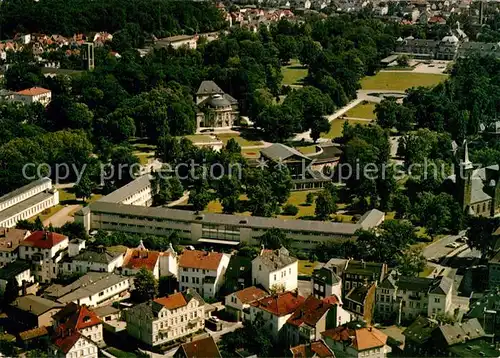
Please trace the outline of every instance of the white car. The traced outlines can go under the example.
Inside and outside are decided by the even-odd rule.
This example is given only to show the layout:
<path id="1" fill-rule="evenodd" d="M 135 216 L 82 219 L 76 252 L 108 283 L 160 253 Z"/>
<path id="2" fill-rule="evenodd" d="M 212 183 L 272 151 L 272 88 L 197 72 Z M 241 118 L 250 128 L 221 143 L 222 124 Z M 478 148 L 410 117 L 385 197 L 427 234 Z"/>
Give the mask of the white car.
<path id="1" fill-rule="evenodd" d="M 460 244 L 456 242 L 454 242 L 447 244 L 446 247 L 452 248 L 456 248 L 460 246 Z"/>

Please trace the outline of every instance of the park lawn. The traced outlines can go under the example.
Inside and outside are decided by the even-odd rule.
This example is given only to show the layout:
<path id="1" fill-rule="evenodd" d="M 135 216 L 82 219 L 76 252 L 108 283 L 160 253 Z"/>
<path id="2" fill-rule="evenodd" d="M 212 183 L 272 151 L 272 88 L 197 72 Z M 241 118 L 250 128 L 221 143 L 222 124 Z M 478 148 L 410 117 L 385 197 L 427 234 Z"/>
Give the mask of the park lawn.
<path id="1" fill-rule="evenodd" d="M 289 65 L 281 67 L 281 71 L 283 75 L 282 85 L 301 85 L 302 80 L 307 76 L 308 72 L 307 67 L 301 65 L 298 60 L 292 59 Z"/>
<path id="2" fill-rule="evenodd" d="M 369 102 L 365 104 L 363 103 L 359 104 L 345 113 L 346 118 L 347 117 L 359 118 L 374 119 L 376 117 L 374 112 L 376 103 L 371 102 Z"/>
<path id="3" fill-rule="evenodd" d="M 428 276 L 434 271 L 434 267 L 432 266 L 427 265 L 422 272 L 419 273 L 419 277 L 424 277 L 424 278 Z"/>
<path id="4" fill-rule="evenodd" d="M 391 90 L 404 91 L 412 87 L 423 86 L 433 86 L 445 80 L 449 76 L 442 74 L 430 74 L 424 73 L 402 72 L 386 72 L 382 71 L 373 76 L 364 77 L 361 81 L 361 88 L 364 90 Z"/>
<path id="5" fill-rule="evenodd" d="M 132 146 L 135 151 L 144 152 L 154 152 L 156 148 L 155 146 L 151 144 L 143 143 L 137 141 L 132 144 Z"/>
<path id="6" fill-rule="evenodd" d="M 343 133 L 343 126 L 346 121 L 347 121 L 352 125 L 358 124 L 362 125 L 366 125 L 370 123 L 370 121 L 360 120 L 334 119 L 336 120 L 331 121 L 330 131 L 326 133 L 322 133 L 321 136 L 323 138 L 328 138 L 328 139 L 341 137 Z"/>
<path id="7" fill-rule="evenodd" d="M 318 261 L 312 262 L 308 260 L 299 260 L 298 263 L 298 274 L 301 276 L 312 276 L 313 271 L 316 266 L 316 265 L 320 263 Z"/>
<path id="8" fill-rule="evenodd" d="M 145 153 L 136 151 L 132 153 L 139 159 L 139 163 L 143 166 L 147 165 L 148 163 L 149 158 L 152 157 L 151 153 Z"/>
<path id="9" fill-rule="evenodd" d="M 261 141 L 257 140 L 248 140 L 235 133 L 220 133 L 222 134 L 217 134 L 217 137 L 223 142 L 224 146 L 225 146 L 230 139 L 233 139 L 241 146 L 239 147 L 258 146 L 265 144 Z"/>
<path id="10" fill-rule="evenodd" d="M 306 200 L 307 194 L 311 192 L 314 193 L 318 193 L 319 191 L 311 190 L 313 191 L 293 191 L 291 192 L 286 204 L 290 204 L 294 205 L 298 208 L 298 212 L 296 216 L 286 215 L 278 215 L 278 218 L 285 219 L 297 219 L 301 217 L 307 216 L 314 217 L 315 209 L 315 201 L 310 206 L 306 205 Z"/>
<path id="11" fill-rule="evenodd" d="M 207 135 L 197 134 L 193 135 L 187 135 L 183 137 L 189 140 L 193 143 L 195 144 L 198 143 L 207 143 L 216 142 L 217 140 L 214 135 Z M 179 139 L 181 138 L 180 136 Z"/>
<path id="12" fill-rule="evenodd" d="M 32 222 L 36 222 L 35 221 L 38 216 L 42 222 L 58 212 L 59 211 L 64 208 L 64 205 L 59 204 L 57 205 L 47 209 L 36 215 L 28 219 L 28 221 Z"/>
<path id="13" fill-rule="evenodd" d="M 75 201 L 76 199 L 76 195 L 73 193 L 71 188 L 61 188 L 63 189 L 58 189 L 59 193 L 59 201 L 62 203 L 69 201 Z"/>
<path id="14" fill-rule="evenodd" d="M 316 145 L 311 145 L 307 146 L 302 146 L 294 148 L 296 149 L 300 152 L 305 155 L 310 154 L 316 153 Z"/>

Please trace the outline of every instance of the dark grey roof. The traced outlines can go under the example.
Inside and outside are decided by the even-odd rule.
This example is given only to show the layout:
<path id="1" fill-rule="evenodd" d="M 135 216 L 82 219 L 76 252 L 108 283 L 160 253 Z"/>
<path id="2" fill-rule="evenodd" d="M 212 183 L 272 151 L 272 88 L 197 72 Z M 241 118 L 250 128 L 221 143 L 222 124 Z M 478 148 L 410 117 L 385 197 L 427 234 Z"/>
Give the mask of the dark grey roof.
<path id="1" fill-rule="evenodd" d="M 210 80 L 206 81 L 203 81 L 200 85 L 196 94 L 199 95 L 207 95 L 220 94 L 224 94 L 224 91 L 213 81 L 208 81 Z"/>
<path id="2" fill-rule="evenodd" d="M 10 279 L 15 278 L 15 276 L 26 271 L 30 269 L 30 264 L 27 262 L 18 260 L 16 261 L 8 264 L 2 268 L 0 270 L 0 279 L 8 281 Z"/>
<path id="3" fill-rule="evenodd" d="M 406 339 L 405 342 L 412 341 L 418 344 L 423 344 L 427 342 L 431 337 L 433 331 L 438 328 L 438 323 L 435 321 L 425 317 L 419 316 L 403 333 Z"/>
<path id="4" fill-rule="evenodd" d="M 381 277 L 384 265 L 383 263 L 367 262 L 354 260 L 350 260 L 345 271 L 347 273 L 352 274 L 352 273 L 360 275 L 372 275 L 374 274 Z"/>
<path id="5" fill-rule="evenodd" d="M 223 94 L 224 99 L 225 99 L 231 103 L 229 104 L 232 104 L 233 105 L 238 103 L 238 101 L 230 95 L 226 93 Z"/>
<path id="6" fill-rule="evenodd" d="M 368 211 L 363 215 L 362 215 L 358 222 L 358 223 L 363 229 L 367 229 L 372 228 L 376 226 L 384 219 L 385 213 L 379 210 L 375 209 L 372 209 Z"/>
<path id="7" fill-rule="evenodd" d="M 290 256 L 288 250 L 283 247 L 277 250 L 264 250 L 258 257 L 265 266 L 272 271 L 278 270 L 283 268 L 297 261 L 297 258 Z"/>
<path id="8" fill-rule="evenodd" d="M 429 293 L 440 294 L 447 294 L 450 290 L 451 289 L 453 284 L 453 280 L 448 277 L 442 276 L 435 279 L 430 288 Z"/>
<path id="9" fill-rule="evenodd" d="M 491 310 L 498 311 L 500 306 L 500 288 L 496 288 L 496 289 L 486 292 L 482 298 L 475 302 L 470 304 L 470 310 L 467 315 L 468 317 L 472 318 L 476 318 L 483 319 L 485 312 Z"/>
<path id="10" fill-rule="evenodd" d="M 23 311 L 30 312 L 33 314 L 38 316 L 54 308 L 62 308 L 63 306 L 62 304 L 42 297 L 31 295 L 28 295 L 17 298 L 11 305 Z"/>
<path id="11" fill-rule="evenodd" d="M 306 220 L 287 220 L 254 216 L 244 217 L 236 215 L 205 213 L 201 215 L 191 211 L 159 207 L 147 207 L 106 202 L 96 201 L 88 206 L 92 212 L 99 213 L 105 213 L 146 218 L 165 219 L 184 222 L 195 222 L 209 224 L 231 225 L 237 227 L 241 227 L 261 229 L 279 228 L 288 231 L 312 232 L 335 235 L 352 235 L 361 227 L 356 224 Z"/>
<path id="12" fill-rule="evenodd" d="M 396 286 L 400 289 L 411 291 L 423 292 L 427 292 L 432 285 L 435 280 L 431 278 L 415 277 L 400 276 L 396 282 Z"/>
<path id="13" fill-rule="evenodd" d="M 334 285 L 340 283 L 341 281 L 340 277 L 334 272 L 332 268 L 324 267 L 320 267 L 322 268 L 316 269 L 313 272 L 313 278 L 316 280 L 320 280 L 325 283 L 330 285 Z"/>
<path id="14" fill-rule="evenodd" d="M 465 322 L 460 323 L 448 324 L 441 326 L 438 328 L 446 342 L 448 346 L 453 346 L 451 345 L 462 343 L 468 340 L 473 340 L 485 336 L 485 333 L 482 327 L 477 318 L 473 318 Z"/>
<path id="15" fill-rule="evenodd" d="M 0 212 L 0 223 L 8 219 L 21 212 L 52 197 L 54 195 L 51 193 L 45 192 L 41 192 L 37 194 L 6 209 Z"/>
<path id="16" fill-rule="evenodd" d="M 26 192 L 37 186 L 38 186 L 47 182 L 51 182 L 50 178 L 45 177 L 40 179 L 39 179 L 32 182 L 26 185 L 8 193 L 0 197 L 0 203 L 2 203 L 8 200 Z"/>
<path id="17" fill-rule="evenodd" d="M 115 307 L 112 306 L 114 305 L 106 305 L 108 306 L 104 306 L 98 307 L 93 309 L 93 311 L 97 316 L 102 317 L 112 314 L 116 314 L 120 312 L 120 309 Z"/>
<path id="18" fill-rule="evenodd" d="M 103 197 L 98 200 L 99 202 L 103 202 L 120 203 L 126 200 L 127 198 L 145 188 L 149 185 L 152 178 L 151 174 L 146 174 L 139 177 L 122 187 Z"/>
<path id="19" fill-rule="evenodd" d="M 115 260 L 118 257 L 123 255 L 123 253 L 111 252 L 106 250 L 94 249 L 89 249 L 91 250 L 86 250 L 77 255 L 78 256 L 73 257 L 73 261 L 83 261 L 88 262 L 108 264 Z"/>
<path id="20" fill-rule="evenodd" d="M 280 160 L 284 160 L 288 158 L 293 156 L 297 156 L 308 161 L 312 160 L 294 148 L 285 145 L 280 143 L 275 143 L 270 146 L 262 149 L 261 150 L 261 154 L 270 159 L 274 161 Z"/>
<path id="21" fill-rule="evenodd" d="M 366 298 L 371 285 L 366 284 L 364 285 L 358 286 L 351 289 L 347 294 L 345 298 L 352 301 L 356 302 L 362 305 L 363 305 Z"/>
<path id="22" fill-rule="evenodd" d="M 397 283 L 393 276 L 392 275 L 388 275 L 382 282 L 378 287 L 380 288 L 389 289 L 393 289 L 397 288 Z"/>
<path id="23" fill-rule="evenodd" d="M 206 103 L 210 105 L 210 106 L 218 108 L 219 107 L 227 107 L 231 105 L 231 103 L 226 99 L 222 96 L 216 95 L 212 97 Z"/>

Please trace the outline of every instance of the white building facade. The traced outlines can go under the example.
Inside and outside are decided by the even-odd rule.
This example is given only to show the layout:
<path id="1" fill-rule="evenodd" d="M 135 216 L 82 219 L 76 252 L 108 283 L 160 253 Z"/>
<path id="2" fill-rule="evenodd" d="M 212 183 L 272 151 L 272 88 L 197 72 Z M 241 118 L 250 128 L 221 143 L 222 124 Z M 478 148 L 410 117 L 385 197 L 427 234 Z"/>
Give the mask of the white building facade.
<path id="1" fill-rule="evenodd" d="M 298 285 L 298 261 L 295 257 L 290 256 L 288 250 L 282 247 L 280 250 L 262 250 L 259 256 L 252 260 L 252 281 L 253 285 L 261 284 L 267 291 L 289 291 L 297 289 Z"/>

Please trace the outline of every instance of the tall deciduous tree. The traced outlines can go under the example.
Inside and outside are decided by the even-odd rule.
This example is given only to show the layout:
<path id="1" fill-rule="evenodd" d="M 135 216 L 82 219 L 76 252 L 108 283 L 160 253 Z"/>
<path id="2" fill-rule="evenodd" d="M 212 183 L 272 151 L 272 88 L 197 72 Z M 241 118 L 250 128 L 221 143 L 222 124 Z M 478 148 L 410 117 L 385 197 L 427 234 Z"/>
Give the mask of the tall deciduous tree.
<path id="1" fill-rule="evenodd" d="M 158 283 L 152 272 L 143 267 L 138 272 L 134 278 L 134 289 L 132 292 L 132 297 L 134 301 L 139 302 L 144 302 L 152 299 L 156 297 L 158 293 Z"/>

